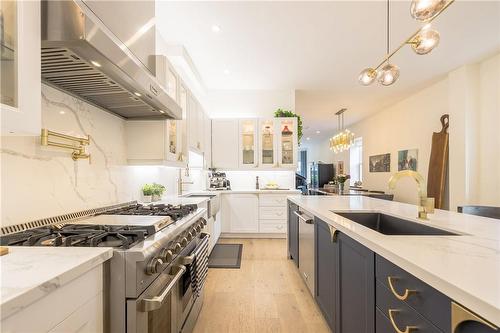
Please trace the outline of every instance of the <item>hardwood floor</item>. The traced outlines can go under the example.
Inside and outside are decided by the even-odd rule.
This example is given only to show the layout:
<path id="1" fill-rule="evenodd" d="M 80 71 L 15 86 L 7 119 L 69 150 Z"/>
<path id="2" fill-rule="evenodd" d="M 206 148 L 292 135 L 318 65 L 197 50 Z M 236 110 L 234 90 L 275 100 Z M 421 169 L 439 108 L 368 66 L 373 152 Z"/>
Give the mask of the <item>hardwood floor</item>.
<path id="1" fill-rule="evenodd" d="M 276 332 L 291 333 L 295 332 L 328 333 L 329 329 L 318 308 L 292 261 L 286 258 L 286 239 L 220 239 L 224 243 L 243 243 L 243 249 L 241 269 L 210 269 L 205 287 L 205 301 L 194 331 L 195 333 L 208 332 L 212 333 L 237 332 Z"/>

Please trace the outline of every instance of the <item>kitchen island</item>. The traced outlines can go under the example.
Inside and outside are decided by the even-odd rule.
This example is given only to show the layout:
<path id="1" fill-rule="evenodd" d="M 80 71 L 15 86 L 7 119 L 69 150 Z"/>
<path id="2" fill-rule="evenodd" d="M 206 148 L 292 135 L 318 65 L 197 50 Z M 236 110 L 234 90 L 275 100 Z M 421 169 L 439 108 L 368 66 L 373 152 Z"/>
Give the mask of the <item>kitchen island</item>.
<path id="1" fill-rule="evenodd" d="M 429 221 L 417 220 L 417 206 L 401 203 L 381 200 L 359 196 L 289 196 L 289 208 L 297 207 L 313 216 L 315 225 L 328 225 L 333 232 L 347 237 L 365 249 L 373 252 L 378 261 L 386 261 L 422 281 L 453 301 L 467 308 L 496 326 L 500 326 L 500 224 L 498 220 L 462 214 L 437 209 L 434 214 L 429 215 Z M 334 212 L 379 212 L 458 234 L 454 235 L 425 236 L 409 235 L 403 236 L 385 235 L 339 215 Z M 289 223 L 292 215 L 289 209 Z M 402 323 L 400 328 L 405 328 Z M 317 276 L 316 281 L 321 278 Z"/>

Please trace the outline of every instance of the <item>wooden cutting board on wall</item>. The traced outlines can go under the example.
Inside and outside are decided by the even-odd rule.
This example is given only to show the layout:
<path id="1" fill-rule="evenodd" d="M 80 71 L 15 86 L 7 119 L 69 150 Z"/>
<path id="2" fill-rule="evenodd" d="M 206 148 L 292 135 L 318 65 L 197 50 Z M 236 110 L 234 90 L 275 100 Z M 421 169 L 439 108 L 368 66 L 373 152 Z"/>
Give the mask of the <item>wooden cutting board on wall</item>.
<path id="1" fill-rule="evenodd" d="M 441 209 L 443 205 L 448 163 L 449 139 L 449 135 L 447 131 L 449 126 L 449 114 L 443 114 L 440 119 L 442 126 L 441 132 L 434 132 L 432 136 L 432 143 L 429 164 L 427 182 L 427 196 L 430 197 L 435 198 L 435 208 Z"/>

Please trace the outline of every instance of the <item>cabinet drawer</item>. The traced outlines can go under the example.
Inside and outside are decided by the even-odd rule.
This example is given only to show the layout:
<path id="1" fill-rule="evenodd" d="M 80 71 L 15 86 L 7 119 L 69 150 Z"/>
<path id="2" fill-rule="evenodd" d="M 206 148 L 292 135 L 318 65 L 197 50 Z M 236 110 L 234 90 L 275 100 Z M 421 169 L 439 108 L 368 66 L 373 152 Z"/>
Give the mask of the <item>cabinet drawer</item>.
<path id="1" fill-rule="evenodd" d="M 270 221 L 262 220 L 261 219 L 259 228 L 259 232 L 264 233 L 286 233 L 287 231 L 286 223 L 276 223 L 276 221 L 272 220 Z"/>
<path id="2" fill-rule="evenodd" d="M 377 332 L 385 333 L 390 332 L 404 332 L 407 327 L 416 327 L 418 333 L 440 333 L 441 331 L 416 311 L 404 302 L 396 299 L 388 289 L 377 280 L 376 287 L 376 306 L 378 311 L 380 311 L 388 322 L 380 325 L 376 322 Z M 382 328 L 391 327 L 379 332 L 379 327 Z M 376 321 L 382 320 L 378 314 Z"/>
<path id="3" fill-rule="evenodd" d="M 262 219 L 266 219 L 281 220 L 286 221 L 287 215 L 287 211 L 286 206 L 282 207 L 260 207 L 259 210 L 259 218 Z"/>
<path id="4" fill-rule="evenodd" d="M 393 300 L 398 300 L 395 293 L 404 297 L 406 290 L 413 290 L 416 292 L 410 292 L 404 302 L 410 306 L 429 320 L 441 330 L 448 331 L 451 324 L 451 312 L 450 299 L 446 296 L 397 266 L 378 255 L 376 257 L 376 279 L 389 290 L 389 295 Z M 394 294 L 391 290 L 391 286 L 389 282 L 389 277 L 391 278 L 391 282 Z"/>
<path id="5" fill-rule="evenodd" d="M 260 194 L 259 197 L 259 206 L 263 207 L 266 206 L 271 206 L 286 207 L 286 197 L 285 195 L 277 194 Z"/>

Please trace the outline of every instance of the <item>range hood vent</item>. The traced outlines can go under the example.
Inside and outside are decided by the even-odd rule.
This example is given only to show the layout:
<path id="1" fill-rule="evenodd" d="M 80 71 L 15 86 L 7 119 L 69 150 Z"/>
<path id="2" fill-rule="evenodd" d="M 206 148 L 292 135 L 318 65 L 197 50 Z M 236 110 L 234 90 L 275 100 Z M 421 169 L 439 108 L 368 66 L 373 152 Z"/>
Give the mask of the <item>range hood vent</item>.
<path id="1" fill-rule="evenodd" d="M 50 84 L 103 108 L 124 118 L 131 119 L 182 119 L 182 111 L 180 107 L 166 92 L 158 83 L 153 75 L 132 53 L 99 19 L 82 1 L 61 1 L 43 0 L 42 5 L 42 79 Z M 154 55 L 155 50 L 151 50 L 151 55 Z"/>

